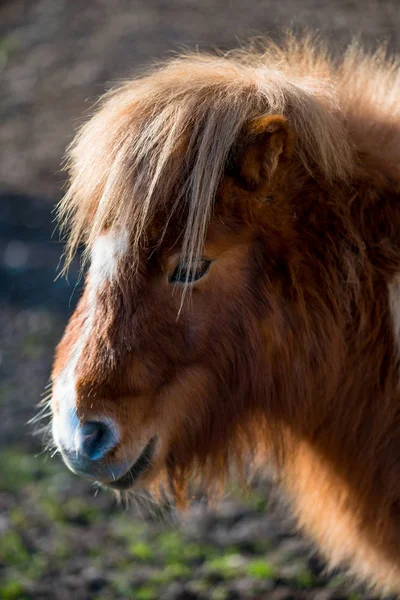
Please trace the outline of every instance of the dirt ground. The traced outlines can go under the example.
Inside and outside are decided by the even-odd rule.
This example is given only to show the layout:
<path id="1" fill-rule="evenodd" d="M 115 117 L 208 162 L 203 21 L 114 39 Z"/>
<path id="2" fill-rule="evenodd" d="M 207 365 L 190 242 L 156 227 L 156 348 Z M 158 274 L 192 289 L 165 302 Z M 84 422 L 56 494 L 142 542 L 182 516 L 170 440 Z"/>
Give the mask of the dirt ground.
<path id="1" fill-rule="evenodd" d="M 150 600 L 333 599 L 367 599 L 369 594 L 353 586 L 341 573 L 326 574 L 321 561 L 280 515 L 278 500 L 273 511 L 269 486 L 261 481 L 249 495 L 231 488 L 218 510 L 206 509 L 203 503 L 195 503 L 191 511 L 179 519 L 173 510 L 150 505 L 142 497 L 129 509 L 118 505 L 111 494 L 98 490 L 68 473 L 59 460 L 42 453 L 42 437 L 31 435 L 34 428 L 28 424 L 48 380 L 53 350 L 79 294 L 77 263 L 71 270 L 69 281 L 54 280 L 62 248 L 54 231 L 52 208 L 61 195 L 64 176 L 60 169 L 63 153 L 83 115 L 88 113 L 95 98 L 111 85 L 181 46 L 230 48 L 251 35 L 267 33 L 275 37 L 286 27 L 318 29 L 337 51 L 356 34 L 369 48 L 385 40 L 392 51 L 400 50 L 400 2 L 396 0 L 333 1 L 303 0 L 257 1 L 129 0 L 0 0 L 0 474 L 0 600 L 45 599 L 51 600 L 124 599 Z"/>

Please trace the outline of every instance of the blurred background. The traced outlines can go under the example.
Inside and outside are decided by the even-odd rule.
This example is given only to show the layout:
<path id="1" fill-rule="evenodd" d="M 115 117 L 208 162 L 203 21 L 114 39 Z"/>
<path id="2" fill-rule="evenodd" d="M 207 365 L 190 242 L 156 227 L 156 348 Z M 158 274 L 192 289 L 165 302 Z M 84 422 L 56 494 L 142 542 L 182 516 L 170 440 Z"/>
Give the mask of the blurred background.
<path id="1" fill-rule="evenodd" d="M 284 27 L 318 29 L 336 52 L 356 34 L 371 49 L 384 40 L 392 51 L 400 50 L 400 6 L 398 0 L 278 0 L 145 0 L 0 0 L 0 467 L 0 600 L 30 599 L 69 600 L 93 599 L 181 600 L 302 599 L 330 600 L 370 598 L 364 591 L 350 586 L 341 573 L 324 574 L 323 565 L 279 514 L 279 500 L 272 511 L 268 484 L 261 482 L 247 495 L 231 487 L 217 511 L 198 502 L 179 522 L 172 510 L 152 506 L 140 499 L 131 508 L 118 507 L 111 493 L 101 491 L 69 474 L 59 459 L 42 452 L 42 437 L 31 434 L 38 425 L 29 425 L 48 380 L 54 347 L 79 296 L 78 263 L 72 266 L 69 278 L 54 281 L 62 250 L 51 211 L 63 192 L 64 176 L 60 168 L 65 148 L 94 101 L 110 85 L 182 46 L 227 49 L 255 34 L 269 34 L 276 38 Z"/>

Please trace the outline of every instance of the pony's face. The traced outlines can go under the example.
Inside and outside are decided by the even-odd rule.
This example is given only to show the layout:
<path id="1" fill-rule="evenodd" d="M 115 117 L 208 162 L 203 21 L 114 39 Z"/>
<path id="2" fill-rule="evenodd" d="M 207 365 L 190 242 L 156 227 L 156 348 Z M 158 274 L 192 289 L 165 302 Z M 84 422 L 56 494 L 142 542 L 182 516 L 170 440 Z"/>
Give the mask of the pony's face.
<path id="1" fill-rule="evenodd" d="M 239 154 L 227 169 L 219 187 L 202 250 L 189 267 L 182 258 L 181 245 L 184 212 L 166 227 L 161 213 L 148 231 L 147 248 L 142 248 L 139 263 L 132 269 L 131 240 L 126 230 L 111 227 L 100 235 L 91 248 L 91 260 L 82 297 L 57 350 L 53 374 L 53 435 L 67 465 L 78 473 L 116 489 L 127 489 L 135 484 L 146 485 L 162 472 L 183 473 L 190 468 L 204 465 L 210 457 L 223 456 L 239 423 L 256 415 L 251 406 L 264 391 L 267 359 L 273 350 L 272 313 L 279 310 L 274 299 L 282 295 L 285 283 L 282 262 L 291 245 L 293 215 L 288 196 L 290 191 L 286 174 L 288 132 L 283 119 L 270 117 L 262 136 L 258 131 L 251 150 Z"/>

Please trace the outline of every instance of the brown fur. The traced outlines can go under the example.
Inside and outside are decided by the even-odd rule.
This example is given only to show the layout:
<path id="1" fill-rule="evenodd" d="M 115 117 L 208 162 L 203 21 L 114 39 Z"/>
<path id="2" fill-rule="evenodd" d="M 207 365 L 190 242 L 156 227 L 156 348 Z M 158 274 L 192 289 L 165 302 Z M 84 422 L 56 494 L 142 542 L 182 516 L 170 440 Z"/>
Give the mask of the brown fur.
<path id="1" fill-rule="evenodd" d="M 118 279 L 99 290 L 95 324 L 77 371 L 77 411 L 82 420 L 100 408 L 118 420 L 124 436 L 115 456 L 139 452 L 149 430 L 160 436 L 160 449 L 153 467 L 140 484 L 167 480 L 177 495 L 184 493 L 190 474 L 200 474 L 206 486 L 223 481 L 235 459 L 240 464 L 249 459 L 276 466 L 301 528 L 316 542 L 332 565 L 341 565 L 380 590 L 400 590 L 400 407 L 398 347 L 390 308 L 397 300 L 388 292 L 400 268 L 400 78 L 397 63 L 379 54 L 370 57 L 353 46 L 339 63 L 330 59 L 321 45 L 288 37 L 282 48 L 267 42 L 263 51 L 242 51 L 224 56 L 191 55 L 178 58 L 109 94 L 92 119 L 83 127 L 70 151 L 71 187 L 59 210 L 69 229 L 68 260 L 81 240 L 90 248 L 104 230 L 128 230 L 131 249 L 120 266 Z M 56 379 L 67 362 L 90 307 L 85 292 L 58 349 L 52 378 Z M 174 287 L 167 279 L 179 261 L 193 262 L 200 256 L 215 259 L 207 276 L 190 286 Z"/>

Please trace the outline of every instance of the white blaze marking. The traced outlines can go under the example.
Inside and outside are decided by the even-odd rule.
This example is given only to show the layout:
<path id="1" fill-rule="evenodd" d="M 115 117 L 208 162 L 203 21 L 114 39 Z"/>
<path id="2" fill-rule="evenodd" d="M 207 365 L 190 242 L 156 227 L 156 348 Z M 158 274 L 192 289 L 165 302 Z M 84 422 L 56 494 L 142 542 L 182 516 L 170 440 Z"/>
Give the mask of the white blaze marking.
<path id="1" fill-rule="evenodd" d="M 119 232 L 117 235 L 112 229 L 109 232 L 99 237 L 94 243 L 91 254 L 90 279 L 89 285 L 92 291 L 96 292 L 99 287 L 104 283 L 115 279 L 118 271 L 118 265 L 122 257 L 125 256 L 128 250 L 128 237 L 127 232 Z"/>
<path id="2" fill-rule="evenodd" d="M 53 422 L 52 427 L 54 440 L 56 444 L 70 450 L 74 448 L 74 439 L 78 421 L 76 414 L 76 369 L 83 350 L 91 333 L 95 320 L 98 291 L 106 284 L 115 280 L 118 274 L 118 265 L 127 252 L 129 247 L 127 232 L 123 231 L 117 232 L 111 230 L 105 234 L 99 237 L 94 244 L 91 253 L 91 264 L 89 269 L 88 278 L 87 312 L 80 336 L 72 350 L 69 360 L 55 381 L 53 395 L 58 402 L 59 412 L 53 416 Z"/>

